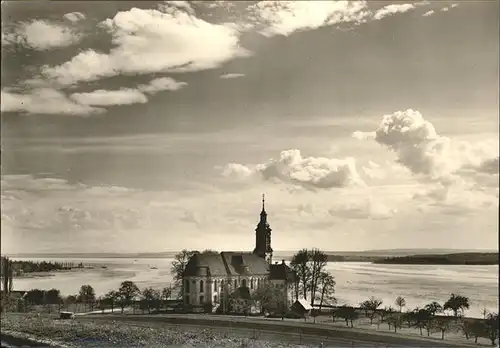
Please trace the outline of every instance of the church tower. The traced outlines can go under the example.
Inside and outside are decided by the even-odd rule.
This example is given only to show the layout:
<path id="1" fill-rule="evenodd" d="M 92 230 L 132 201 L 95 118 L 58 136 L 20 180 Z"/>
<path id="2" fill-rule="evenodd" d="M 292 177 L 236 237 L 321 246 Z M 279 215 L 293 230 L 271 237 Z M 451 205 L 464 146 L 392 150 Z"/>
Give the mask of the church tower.
<path id="1" fill-rule="evenodd" d="M 267 221 L 267 214 L 265 210 L 265 197 L 263 193 L 262 198 L 262 210 L 260 214 L 260 220 L 255 230 L 256 234 L 256 244 L 253 253 L 263 258 L 270 264 L 272 263 L 272 258 L 273 250 L 271 247 L 271 233 L 272 229 Z"/>

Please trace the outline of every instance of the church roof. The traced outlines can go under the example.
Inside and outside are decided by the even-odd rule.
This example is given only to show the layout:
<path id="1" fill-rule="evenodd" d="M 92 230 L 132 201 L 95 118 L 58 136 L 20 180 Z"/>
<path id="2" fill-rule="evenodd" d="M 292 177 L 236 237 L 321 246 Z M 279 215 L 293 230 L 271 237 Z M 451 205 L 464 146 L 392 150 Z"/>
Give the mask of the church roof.
<path id="1" fill-rule="evenodd" d="M 227 265 L 229 275 L 267 275 L 269 272 L 269 266 L 265 259 L 255 254 L 248 252 L 221 252 L 222 257 Z"/>
<path id="2" fill-rule="evenodd" d="M 227 276 L 227 270 L 223 260 L 220 254 L 194 254 L 190 259 L 187 264 L 184 272 L 184 276 Z"/>
<path id="3" fill-rule="evenodd" d="M 191 257 L 186 266 L 184 273 L 184 277 L 199 276 L 203 277 L 207 276 L 218 277 L 222 276 L 253 275 L 270 275 L 270 265 L 261 257 L 250 252 L 222 252 L 219 254 L 196 254 Z M 275 277 L 274 279 L 284 279 Z"/>

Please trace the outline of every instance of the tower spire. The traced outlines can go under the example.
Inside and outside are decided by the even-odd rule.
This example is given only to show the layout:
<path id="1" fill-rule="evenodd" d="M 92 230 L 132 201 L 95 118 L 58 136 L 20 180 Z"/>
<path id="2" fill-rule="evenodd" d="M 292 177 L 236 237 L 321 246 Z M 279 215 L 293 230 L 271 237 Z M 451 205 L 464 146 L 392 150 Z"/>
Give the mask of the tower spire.
<path id="1" fill-rule="evenodd" d="M 265 212 L 265 194 L 262 194 L 262 211 Z"/>

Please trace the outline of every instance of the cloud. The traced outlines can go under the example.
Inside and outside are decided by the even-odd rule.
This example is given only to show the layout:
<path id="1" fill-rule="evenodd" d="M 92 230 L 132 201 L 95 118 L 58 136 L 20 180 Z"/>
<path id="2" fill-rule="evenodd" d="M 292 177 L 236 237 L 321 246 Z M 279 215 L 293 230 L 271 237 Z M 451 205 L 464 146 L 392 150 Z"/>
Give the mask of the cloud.
<path id="1" fill-rule="evenodd" d="M 395 152 L 398 158 L 398 162 L 406 167 L 416 174 L 428 175 L 429 177 L 442 179 L 458 172 L 470 170 L 476 171 L 494 168 L 495 158 L 498 158 L 498 143 L 490 142 L 471 143 L 462 141 L 458 141 L 438 135 L 432 124 L 423 118 L 419 112 L 409 109 L 402 112 L 400 111 L 384 116 L 380 125 L 376 132 L 375 141 Z"/>
<path id="2" fill-rule="evenodd" d="M 368 132 L 356 131 L 352 133 L 352 137 L 359 140 L 363 140 L 375 138 L 375 132 Z"/>
<path id="3" fill-rule="evenodd" d="M 373 17 L 375 20 L 379 20 L 385 17 L 396 14 L 397 13 L 402 13 L 407 12 L 415 8 L 415 5 L 411 4 L 393 4 L 385 6 L 377 11 Z"/>
<path id="4" fill-rule="evenodd" d="M 456 4 L 452 4 L 451 7 L 452 8 L 458 7 L 458 4 L 454 3 Z"/>
<path id="5" fill-rule="evenodd" d="M 119 12 L 112 18 L 108 18 L 100 24 L 104 28 L 111 34 L 114 46 L 108 54 L 98 52 L 94 50 L 86 50 L 80 53 L 67 62 L 57 66 L 46 66 L 42 68 L 42 76 L 61 85 L 69 85 L 82 81 L 93 81 L 105 77 L 115 76 L 121 74 L 146 74 L 160 72 L 179 72 L 203 70 L 214 68 L 233 58 L 248 55 L 247 51 L 240 46 L 238 31 L 227 26 L 209 23 L 182 11 L 176 11 L 172 13 L 166 13 L 153 9 L 147 10 L 132 8 L 131 10 Z"/>
<path id="6" fill-rule="evenodd" d="M 70 12 L 72 13 L 67 13 L 62 17 L 72 22 L 77 22 L 86 18 L 84 14 L 80 12 Z"/>
<path id="7" fill-rule="evenodd" d="M 164 1 L 158 5 L 158 9 L 159 9 L 163 12 L 172 14 L 178 11 L 182 11 L 188 13 L 192 15 L 196 15 L 194 10 L 188 1 Z"/>
<path id="8" fill-rule="evenodd" d="M 319 157 L 311 157 L 303 158 L 299 150 L 287 150 L 282 151 L 278 160 L 271 160 L 267 163 L 251 167 L 233 163 L 228 165 L 224 168 L 223 175 L 241 178 L 248 178 L 255 175 L 267 181 L 275 181 L 295 184 L 309 189 L 318 188 L 328 188 L 364 185 L 363 181 L 358 174 L 356 168 L 354 158 L 339 159 L 335 159 Z"/>
<path id="9" fill-rule="evenodd" d="M 107 106 L 118 105 L 127 105 L 139 103 L 146 103 L 148 100 L 144 94 L 138 90 L 134 89 L 122 89 L 120 90 L 96 90 L 92 92 L 84 93 L 74 93 L 70 95 L 70 98 L 83 105 Z"/>
<path id="10" fill-rule="evenodd" d="M 231 79 L 236 78 L 243 77 L 246 75 L 239 73 L 227 73 L 229 74 L 224 74 L 219 77 L 222 79 Z"/>
<path id="11" fill-rule="evenodd" d="M 97 108 L 86 105 L 82 105 L 67 98 L 65 94 L 57 90 L 49 88 L 39 88 L 31 91 L 27 94 L 20 94 L 1 91 L 1 108 L 2 112 L 24 112 L 28 114 L 70 114 L 82 116 L 82 115 L 99 114 L 105 112 L 105 110 L 101 108 Z"/>
<path id="12" fill-rule="evenodd" d="M 430 15 L 434 14 L 434 11 L 432 10 L 430 10 L 426 12 L 421 16 L 430 16 Z"/>
<path id="13" fill-rule="evenodd" d="M 155 94 L 160 91 L 164 91 L 166 90 L 173 91 L 178 90 L 182 88 L 188 84 L 184 82 L 180 82 L 168 77 L 164 77 L 162 78 L 158 78 L 151 80 L 148 84 L 144 85 L 139 85 L 138 88 L 141 92 L 143 92 L 151 94 Z"/>
<path id="14" fill-rule="evenodd" d="M 443 12 L 448 12 L 449 10 L 449 8 L 447 7 L 445 7 L 440 10 Z"/>
<path id="15" fill-rule="evenodd" d="M 76 43 L 81 39 L 81 35 L 75 32 L 71 29 L 61 25 L 41 20 L 35 20 L 28 23 L 22 23 L 10 29 L 5 29 L 5 33 L 2 33 L 2 45 L 7 45 L 16 44 L 26 46 L 32 49 L 40 51 L 50 50 L 49 49 L 69 46 Z"/>
<path id="16" fill-rule="evenodd" d="M 266 36 L 281 35 L 288 36 L 294 32 L 302 30 L 315 29 L 325 26 L 347 22 L 360 22 L 366 18 L 369 14 L 367 7 L 366 1 L 357 1 L 353 2 L 347 1 L 260 1 L 248 7 L 250 15 L 246 17 L 254 21 L 254 27 Z"/>
<path id="17" fill-rule="evenodd" d="M 397 213 L 397 209 L 392 209 L 383 204 L 380 200 L 372 199 L 374 198 L 369 198 L 353 203 L 349 203 L 342 206 L 337 206 L 328 210 L 328 213 L 332 216 L 343 218 L 352 219 L 372 219 L 377 220 L 388 219 L 392 217 Z"/>

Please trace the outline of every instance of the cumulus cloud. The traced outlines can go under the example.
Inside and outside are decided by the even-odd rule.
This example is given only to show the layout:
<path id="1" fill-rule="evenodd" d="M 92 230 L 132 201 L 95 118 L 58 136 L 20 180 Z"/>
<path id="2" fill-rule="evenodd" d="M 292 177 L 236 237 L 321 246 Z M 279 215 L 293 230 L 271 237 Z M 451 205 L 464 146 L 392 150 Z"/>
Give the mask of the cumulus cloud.
<path id="1" fill-rule="evenodd" d="M 320 157 L 311 157 L 303 158 L 299 150 L 287 150 L 281 152 L 279 159 L 275 160 L 271 160 L 265 164 L 261 164 L 251 167 L 238 164 L 230 164 L 225 167 L 223 173 L 226 176 L 235 176 L 239 178 L 246 178 L 256 175 L 266 180 L 290 183 L 310 189 L 317 188 L 325 188 L 344 187 L 354 185 L 365 185 L 357 172 L 354 158 L 339 159 L 335 159 Z"/>
<path id="2" fill-rule="evenodd" d="M 69 114 L 82 116 L 83 115 L 97 114 L 105 112 L 105 109 L 92 107 L 88 105 L 83 105 L 67 98 L 65 94 L 57 90 L 49 88 L 39 88 L 33 90 L 26 94 L 13 93 L 1 90 L 1 112 L 23 112 L 29 114 Z"/>
<path id="3" fill-rule="evenodd" d="M 255 21 L 254 27 L 266 36 L 281 35 L 287 36 L 297 31 L 311 29 L 316 29 L 325 26 L 347 22 L 362 22 L 369 14 L 367 7 L 366 1 L 357 1 L 353 2 L 349 1 L 259 1 L 248 8 L 250 15 L 247 17 Z"/>
<path id="4" fill-rule="evenodd" d="M 86 18 L 84 14 L 80 12 L 70 12 L 72 13 L 67 13 L 62 17 L 72 22 L 77 22 Z"/>
<path id="5" fill-rule="evenodd" d="M 67 62 L 57 66 L 45 66 L 42 70 L 43 77 L 62 85 L 69 85 L 82 81 L 90 81 L 121 74 L 143 74 L 161 72 L 171 72 L 194 71 L 208 69 L 216 67 L 230 59 L 249 53 L 239 45 L 239 32 L 233 28 L 224 25 L 212 24 L 183 11 L 176 11 L 172 13 L 167 13 L 152 9 L 148 10 L 133 8 L 131 10 L 118 12 L 113 18 L 109 18 L 102 22 L 101 26 L 111 34 L 114 46 L 108 54 L 86 49 Z"/>
<path id="6" fill-rule="evenodd" d="M 452 8 L 454 8 L 458 6 L 458 4 L 454 3 L 456 4 L 452 4 L 451 7 Z"/>
<path id="7" fill-rule="evenodd" d="M 224 74 L 219 77 L 222 79 L 231 79 L 240 77 L 244 77 L 246 75 L 239 73 L 226 73 L 228 74 Z"/>
<path id="8" fill-rule="evenodd" d="M 444 12 L 450 11 L 449 10 L 449 8 L 447 7 L 445 7 L 440 10 Z"/>
<path id="9" fill-rule="evenodd" d="M 376 12 L 373 17 L 375 20 L 379 20 L 385 17 L 396 14 L 397 13 L 402 13 L 407 12 L 415 8 L 415 5 L 411 4 L 392 4 L 383 7 Z"/>
<path id="10" fill-rule="evenodd" d="M 42 51 L 49 50 L 49 49 L 69 46 L 76 43 L 80 40 L 81 36 L 70 28 L 60 25 L 41 20 L 34 20 L 34 21 L 22 23 L 10 29 L 5 29 L 5 33 L 2 33 L 2 45 L 7 45 L 16 44 L 26 46 L 32 49 Z"/>
<path id="11" fill-rule="evenodd" d="M 430 15 L 434 14 L 434 11 L 432 10 L 430 10 L 426 12 L 421 16 L 430 16 Z"/>
<path id="12" fill-rule="evenodd" d="M 119 90 L 96 90 L 92 92 L 84 93 L 74 93 L 70 95 L 70 98 L 83 105 L 107 106 L 118 105 L 127 105 L 139 103 L 146 103 L 148 99 L 143 93 L 135 89 L 123 89 Z"/>
<path id="13" fill-rule="evenodd" d="M 376 133 L 375 140 L 380 144 L 394 151 L 398 158 L 398 162 L 406 167 L 416 174 L 423 174 L 435 178 L 441 178 L 449 176 L 463 170 L 480 170 L 486 168 L 494 167 L 495 160 L 498 156 L 498 145 L 493 142 L 473 143 L 458 141 L 439 135 L 432 124 L 428 121 L 417 111 L 409 109 L 403 112 L 399 111 L 389 115 L 385 115 Z"/>
<path id="14" fill-rule="evenodd" d="M 157 78 L 152 80 L 147 84 L 143 85 L 139 85 L 138 88 L 141 92 L 152 94 L 156 94 L 158 92 L 167 90 L 172 91 L 178 90 L 182 88 L 188 84 L 184 82 L 175 81 L 175 79 L 167 77 L 162 78 Z"/>

